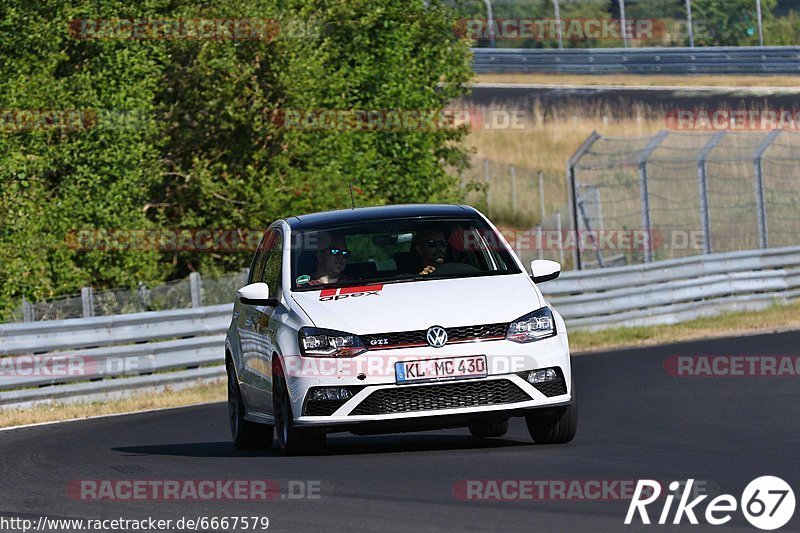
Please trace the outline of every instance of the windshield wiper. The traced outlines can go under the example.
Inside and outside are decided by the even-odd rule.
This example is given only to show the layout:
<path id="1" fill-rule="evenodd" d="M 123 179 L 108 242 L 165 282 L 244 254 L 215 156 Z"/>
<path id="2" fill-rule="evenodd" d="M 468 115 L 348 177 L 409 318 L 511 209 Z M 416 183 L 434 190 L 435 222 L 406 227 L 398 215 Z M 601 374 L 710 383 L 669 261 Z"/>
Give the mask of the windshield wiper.
<path id="1" fill-rule="evenodd" d="M 426 278 L 427 277 L 416 274 L 414 275 L 398 275 L 375 279 L 361 280 L 352 280 L 341 282 L 329 283 L 310 286 L 301 286 L 295 290 L 302 291 L 311 291 L 329 288 L 339 288 L 355 286 L 363 286 L 381 283 L 395 283 L 409 281 L 418 281 Z"/>

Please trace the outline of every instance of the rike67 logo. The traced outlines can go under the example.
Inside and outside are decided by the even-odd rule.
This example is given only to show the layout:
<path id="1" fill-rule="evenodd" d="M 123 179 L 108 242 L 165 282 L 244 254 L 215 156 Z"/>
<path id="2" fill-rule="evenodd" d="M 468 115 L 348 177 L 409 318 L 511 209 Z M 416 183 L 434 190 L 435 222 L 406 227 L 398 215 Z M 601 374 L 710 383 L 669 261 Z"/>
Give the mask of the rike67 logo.
<path id="1" fill-rule="evenodd" d="M 319 301 L 341 300 L 347 298 L 352 298 L 368 296 L 378 296 L 384 285 L 380 285 L 357 286 L 351 287 L 345 287 L 334 289 L 323 289 L 320 293 Z"/>
<path id="2" fill-rule="evenodd" d="M 687 480 L 684 490 L 679 489 L 684 485 L 677 481 L 671 482 L 668 487 L 670 491 L 663 500 L 663 507 L 657 519 L 657 524 L 680 524 L 684 517 L 690 524 L 699 525 L 698 515 L 711 525 L 720 525 L 728 523 L 739 507 L 748 522 L 753 526 L 762 530 L 776 530 L 789 522 L 794 514 L 795 506 L 795 496 L 791 486 L 782 479 L 774 476 L 762 476 L 750 482 L 744 490 L 739 500 L 729 494 L 718 495 L 706 503 L 705 512 L 700 513 L 700 505 L 709 495 L 700 495 L 690 501 L 694 479 Z M 652 524 L 647 507 L 662 498 L 662 486 L 657 480 L 638 480 L 624 523 L 629 526 L 637 515 L 642 524 Z M 677 496 L 679 500 L 673 515 L 672 505 Z"/>

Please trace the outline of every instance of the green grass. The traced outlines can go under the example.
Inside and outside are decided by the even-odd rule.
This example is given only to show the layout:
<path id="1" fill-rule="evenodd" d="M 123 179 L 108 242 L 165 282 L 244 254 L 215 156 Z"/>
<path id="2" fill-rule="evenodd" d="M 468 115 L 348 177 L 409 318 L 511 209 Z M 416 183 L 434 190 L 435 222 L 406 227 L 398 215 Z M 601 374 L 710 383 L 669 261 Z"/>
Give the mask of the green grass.
<path id="1" fill-rule="evenodd" d="M 646 346 L 707 338 L 763 333 L 786 329 L 800 329 L 800 301 L 789 305 L 776 305 L 762 311 L 729 313 L 713 317 L 702 318 L 672 325 L 629 327 L 614 328 L 597 331 L 572 330 L 569 334 L 571 350 L 575 353 L 588 352 L 626 347 Z"/>

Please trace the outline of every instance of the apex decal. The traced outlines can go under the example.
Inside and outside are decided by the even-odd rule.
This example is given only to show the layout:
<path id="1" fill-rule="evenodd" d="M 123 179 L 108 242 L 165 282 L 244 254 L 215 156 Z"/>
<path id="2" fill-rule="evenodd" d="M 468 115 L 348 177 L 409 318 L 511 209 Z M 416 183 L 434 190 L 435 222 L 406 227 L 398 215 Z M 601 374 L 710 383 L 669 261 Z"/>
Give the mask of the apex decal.
<path id="1" fill-rule="evenodd" d="M 319 301 L 338 300 L 351 297 L 378 296 L 384 285 L 380 284 L 378 285 L 373 285 L 349 287 L 345 287 L 334 289 L 323 289 L 320 293 Z"/>

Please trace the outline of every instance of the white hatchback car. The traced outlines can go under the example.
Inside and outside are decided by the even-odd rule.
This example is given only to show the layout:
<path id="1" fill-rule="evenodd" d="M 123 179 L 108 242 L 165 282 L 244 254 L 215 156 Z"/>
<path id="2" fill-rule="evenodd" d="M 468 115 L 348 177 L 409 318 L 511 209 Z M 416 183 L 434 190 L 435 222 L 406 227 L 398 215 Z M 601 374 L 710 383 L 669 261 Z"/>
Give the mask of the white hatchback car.
<path id="1" fill-rule="evenodd" d="M 524 416 L 532 439 L 538 443 L 565 443 L 574 439 L 577 423 L 568 341 L 563 319 L 544 299 L 536 284 L 558 277 L 561 265 L 551 261 L 532 261 L 530 277 L 501 234 L 479 211 L 465 205 L 406 205 L 354 209 L 305 215 L 276 221 L 266 230 L 250 268 L 248 285 L 239 290 L 226 340 L 230 426 L 234 443 L 241 448 L 271 446 L 275 429 L 280 450 L 290 454 L 313 450 L 324 444 L 328 432 L 348 431 L 360 435 L 467 426 L 474 437 L 497 437 L 507 433 L 509 417 Z"/>

